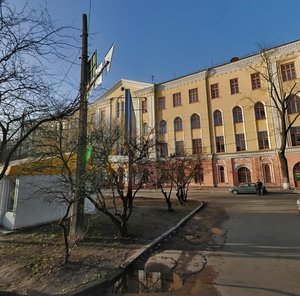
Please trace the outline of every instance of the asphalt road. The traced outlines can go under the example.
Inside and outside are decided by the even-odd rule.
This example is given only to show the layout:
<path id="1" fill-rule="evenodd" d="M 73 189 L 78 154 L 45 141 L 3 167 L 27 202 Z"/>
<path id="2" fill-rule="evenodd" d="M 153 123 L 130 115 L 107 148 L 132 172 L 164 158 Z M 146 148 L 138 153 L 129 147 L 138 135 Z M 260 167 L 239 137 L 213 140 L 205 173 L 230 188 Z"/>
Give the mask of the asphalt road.
<path id="1" fill-rule="evenodd" d="M 274 189 L 267 195 L 260 197 L 253 195 L 233 195 L 227 191 L 217 190 L 202 190 L 189 193 L 189 198 L 196 199 L 207 202 L 207 206 L 193 217 L 183 228 L 178 230 L 176 234 L 163 248 L 169 250 L 181 250 L 188 254 L 192 251 L 200 251 L 206 263 L 202 271 L 188 277 L 180 288 L 168 292 L 154 293 L 139 293 L 139 295 L 206 296 L 276 296 L 280 295 L 295 296 L 300 296 L 300 215 L 297 210 L 296 201 L 300 194 L 288 193 Z M 210 233 L 216 233 L 211 240 L 201 239 Z M 160 197 L 159 193 L 149 192 L 151 197 Z M 143 196 L 147 196 L 147 192 L 142 192 Z"/>
<path id="2" fill-rule="evenodd" d="M 201 193 L 200 199 L 205 200 L 212 205 L 220 206 L 224 208 L 229 218 L 222 224 L 222 228 L 227 232 L 225 242 L 222 248 L 215 251 L 207 250 L 203 252 L 207 261 L 206 267 L 202 273 L 211 281 L 206 281 L 207 287 L 213 288 L 209 295 L 238 296 L 262 295 L 266 296 L 285 295 L 293 296 L 300 295 L 300 217 L 296 209 L 296 200 L 299 194 L 271 193 L 260 198 L 253 195 L 240 195 L 232 197 L 227 193 L 216 192 L 212 193 Z M 197 277 L 198 281 L 202 279 Z M 198 295 L 207 295 L 203 293 Z M 196 196 L 193 192 L 192 196 Z"/>

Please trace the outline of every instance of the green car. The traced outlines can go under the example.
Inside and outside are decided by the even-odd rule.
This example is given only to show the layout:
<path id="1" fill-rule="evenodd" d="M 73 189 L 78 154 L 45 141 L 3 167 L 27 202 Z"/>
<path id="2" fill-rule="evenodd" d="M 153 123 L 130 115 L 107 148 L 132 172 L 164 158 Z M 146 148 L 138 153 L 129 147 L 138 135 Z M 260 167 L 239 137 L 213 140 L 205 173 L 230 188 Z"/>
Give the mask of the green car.
<path id="1" fill-rule="evenodd" d="M 249 194 L 256 193 L 256 184 L 254 183 L 243 183 L 238 186 L 229 188 L 230 189 L 228 190 L 234 194 L 247 193 Z M 264 185 L 262 188 L 263 189 L 263 193 L 264 195 L 267 191 Z"/>

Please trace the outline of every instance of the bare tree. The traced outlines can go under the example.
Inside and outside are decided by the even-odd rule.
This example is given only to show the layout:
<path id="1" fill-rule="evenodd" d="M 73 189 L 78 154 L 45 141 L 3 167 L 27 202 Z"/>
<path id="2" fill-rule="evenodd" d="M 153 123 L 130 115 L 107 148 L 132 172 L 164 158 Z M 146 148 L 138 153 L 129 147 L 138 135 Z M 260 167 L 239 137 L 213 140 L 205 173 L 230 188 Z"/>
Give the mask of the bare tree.
<path id="1" fill-rule="evenodd" d="M 149 155 L 155 147 L 152 133 L 142 137 L 136 137 L 128 143 L 124 143 L 124 135 L 117 126 L 103 127 L 101 129 L 93 132 L 90 139 L 90 144 L 93 150 L 91 159 L 87 173 L 87 191 L 86 198 L 94 204 L 97 210 L 107 215 L 118 228 L 122 236 L 128 236 L 128 222 L 133 210 L 133 202 L 138 190 L 142 187 L 148 172 L 148 164 Z M 122 148 L 123 156 L 115 156 L 116 147 Z M 132 154 L 129 160 L 128 154 Z"/>
<path id="2" fill-rule="evenodd" d="M 168 211 L 173 212 L 172 206 L 171 199 L 173 189 L 177 190 L 176 191 L 176 195 L 180 203 L 183 204 L 183 202 L 187 201 L 188 192 L 190 183 L 197 173 L 202 172 L 202 160 L 201 155 L 197 155 L 197 157 L 185 154 L 180 155 L 173 155 L 164 158 L 153 163 L 152 164 L 153 175 L 156 180 L 158 188 L 160 189 L 164 197 L 168 207 Z"/>
<path id="3" fill-rule="evenodd" d="M 170 162 L 166 159 L 154 159 L 148 161 L 146 167 L 148 174 L 148 186 L 154 188 L 159 189 L 164 197 L 167 207 L 168 212 L 173 212 L 172 203 L 172 194 L 174 187 L 173 176 L 174 172 L 172 166 L 170 166 Z"/>
<path id="4" fill-rule="evenodd" d="M 173 182 L 176 189 L 176 195 L 178 199 L 181 204 L 187 201 L 188 192 L 190 183 L 194 177 L 195 173 L 202 165 L 201 157 L 195 158 L 186 154 L 181 155 L 174 155 L 170 156 L 169 162 L 173 172 L 171 176 Z"/>
<path id="5" fill-rule="evenodd" d="M 277 50 L 275 49 L 267 49 L 263 47 L 260 47 L 260 54 L 262 63 L 259 65 L 258 69 L 251 67 L 260 74 L 267 83 L 267 89 L 271 102 L 270 106 L 278 119 L 278 126 L 276 126 L 275 136 L 279 135 L 280 142 L 277 151 L 278 157 L 280 164 L 282 179 L 282 184 L 283 188 L 290 188 L 290 183 L 288 165 L 286 154 L 288 135 L 292 127 L 299 117 L 300 113 L 299 111 L 293 114 L 295 116 L 289 116 L 289 110 L 293 110 L 293 104 L 299 104 L 299 99 L 298 95 L 300 90 L 299 85 L 297 85 L 297 81 L 292 78 L 291 80 L 286 82 L 284 87 L 282 83 L 282 75 L 280 69 L 280 62 Z"/>
<path id="6" fill-rule="evenodd" d="M 77 131 L 75 121 L 71 119 L 64 119 L 53 122 L 47 122 L 39 126 L 34 135 L 35 141 L 33 146 L 30 152 L 33 157 L 35 163 L 38 163 L 40 172 L 47 171 L 52 174 L 52 178 L 47 179 L 48 175 L 44 177 L 46 181 L 39 183 L 33 181 L 32 186 L 39 188 L 34 194 L 34 198 L 41 198 L 50 204 L 54 204 L 58 207 L 63 209 L 63 216 L 59 219 L 58 224 L 62 231 L 62 236 L 64 244 L 64 264 L 69 263 L 72 248 L 78 241 L 83 239 L 87 230 L 84 232 L 79 232 L 70 240 L 69 233 L 69 224 L 71 216 L 71 208 L 76 201 L 75 196 L 76 184 L 74 171 L 75 171 L 77 139 L 76 135 Z"/>
<path id="7" fill-rule="evenodd" d="M 25 6 L 20 10 L 8 5 L 6 1 L 0 0 L 0 162 L 2 166 L 0 173 L 0 179 L 3 177 L 10 161 L 16 157 L 16 153 L 20 148 L 23 142 L 41 125 L 46 122 L 62 118 L 73 114 L 77 107 L 77 98 L 69 99 L 58 92 L 59 87 L 62 83 L 62 77 L 57 73 L 51 71 L 51 65 L 60 61 L 66 61 L 66 56 L 62 53 L 71 48 L 75 49 L 69 36 L 63 34 L 67 28 L 55 28 L 46 10 L 36 11 Z"/>

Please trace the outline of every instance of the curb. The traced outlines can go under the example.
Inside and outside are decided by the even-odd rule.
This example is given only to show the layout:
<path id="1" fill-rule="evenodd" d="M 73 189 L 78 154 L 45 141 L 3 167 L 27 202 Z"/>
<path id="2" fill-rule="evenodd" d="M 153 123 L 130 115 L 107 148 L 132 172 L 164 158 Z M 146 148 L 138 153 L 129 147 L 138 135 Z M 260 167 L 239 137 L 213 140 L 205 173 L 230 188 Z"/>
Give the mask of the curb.
<path id="1" fill-rule="evenodd" d="M 155 239 L 150 242 L 150 243 L 135 251 L 133 255 L 126 259 L 124 263 L 113 272 L 103 279 L 92 282 L 79 289 L 67 295 L 78 296 L 82 296 L 95 295 L 95 292 L 99 292 L 99 290 L 104 288 L 112 284 L 120 278 L 124 272 L 125 269 L 134 262 L 145 253 L 151 249 L 160 242 L 174 232 L 182 225 L 186 222 L 197 212 L 204 206 L 204 202 L 200 202 L 200 205 L 191 212 L 186 216 L 179 221 L 176 225 Z"/>

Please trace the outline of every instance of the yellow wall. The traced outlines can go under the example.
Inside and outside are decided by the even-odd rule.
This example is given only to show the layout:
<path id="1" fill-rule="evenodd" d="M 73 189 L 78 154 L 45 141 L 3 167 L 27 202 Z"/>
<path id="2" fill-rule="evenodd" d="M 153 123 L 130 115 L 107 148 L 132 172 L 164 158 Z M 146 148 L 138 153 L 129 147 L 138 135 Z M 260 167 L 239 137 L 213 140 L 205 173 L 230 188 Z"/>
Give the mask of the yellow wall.
<path id="1" fill-rule="evenodd" d="M 268 89 L 268 84 L 261 75 L 261 88 L 253 90 L 251 82 L 251 73 L 260 72 L 264 72 L 261 62 L 254 56 L 211 69 L 210 68 L 207 82 L 208 98 L 206 94 L 206 84 L 205 79 L 206 71 L 199 72 L 198 75 L 193 74 L 164 83 L 158 86 L 156 94 L 156 101 L 160 97 L 166 97 L 166 109 L 161 111 L 157 111 L 157 122 L 163 119 L 167 121 L 167 134 L 159 137 L 163 141 L 167 141 L 169 145 L 169 153 L 174 152 L 175 140 L 184 140 L 185 149 L 190 153 L 192 152 L 192 138 L 197 138 L 201 137 L 204 150 L 208 153 L 215 153 L 215 136 L 224 136 L 225 146 L 225 153 L 236 153 L 235 134 L 243 133 L 245 137 L 247 151 L 258 151 L 257 131 L 267 131 L 269 136 L 269 144 L 270 150 L 278 147 L 275 136 L 278 132 L 276 128 L 276 119 L 274 119 L 274 110 L 270 107 L 271 105 Z M 255 120 L 254 104 L 261 101 L 265 107 L 266 119 Z M 199 114 L 201 119 L 201 129 L 192 131 L 190 127 L 190 116 L 194 113 Z M 234 124 L 233 120 L 232 109 L 236 106 L 242 107 L 243 116 L 243 123 Z M 283 60 L 284 62 L 291 61 L 295 62 L 297 77 L 300 77 L 299 50 Z M 213 112 L 216 110 L 221 110 L 223 118 L 223 126 L 214 127 L 213 122 Z M 198 88 L 199 102 L 190 104 L 188 100 L 188 91 L 193 88 Z M 183 120 L 183 132 L 174 133 L 174 118 L 180 116 Z M 239 93 L 235 94 L 231 94 L 230 85 L 230 79 L 238 78 L 239 86 Z M 210 85 L 217 83 L 219 86 L 219 98 L 210 99 Z M 177 107 L 173 107 L 173 94 L 181 91 L 182 106 Z M 284 92 L 291 88 L 291 84 L 300 82 L 296 79 L 295 81 L 280 83 Z M 281 59 L 283 56 L 276 56 L 276 60 Z M 296 121 L 296 125 L 300 124 L 300 118 Z"/>

